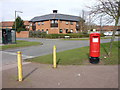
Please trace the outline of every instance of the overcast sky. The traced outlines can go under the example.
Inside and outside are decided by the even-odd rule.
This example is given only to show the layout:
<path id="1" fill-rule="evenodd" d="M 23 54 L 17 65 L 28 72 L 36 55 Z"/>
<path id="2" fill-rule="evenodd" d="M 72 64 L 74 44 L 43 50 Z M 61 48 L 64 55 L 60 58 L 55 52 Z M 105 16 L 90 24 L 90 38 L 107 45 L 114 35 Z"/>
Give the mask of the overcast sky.
<path id="1" fill-rule="evenodd" d="M 87 6 L 91 6 L 95 4 L 96 0 L 2 0 L 0 1 L 2 5 L 2 21 L 13 21 L 15 16 L 14 13 L 15 15 L 15 10 L 21 11 L 24 13 L 16 13 L 24 20 L 29 20 L 36 16 L 39 16 L 52 13 L 52 10 L 57 9 L 58 11 L 58 13 L 65 14 L 67 14 L 79 16 L 80 13 L 82 9 L 87 10 L 86 7 Z"/>

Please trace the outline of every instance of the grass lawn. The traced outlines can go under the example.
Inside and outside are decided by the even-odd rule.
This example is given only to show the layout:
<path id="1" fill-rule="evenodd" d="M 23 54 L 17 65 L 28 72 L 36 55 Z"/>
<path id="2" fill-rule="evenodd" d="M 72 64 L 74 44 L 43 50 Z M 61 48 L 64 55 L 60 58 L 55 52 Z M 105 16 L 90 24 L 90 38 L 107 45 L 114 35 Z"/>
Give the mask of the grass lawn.
<path id="1" fill-rule="evenodd" d="M 62 65 L 81 65 L 88 64 L 89 62 L 89 46 L 85 47 L 83 47 L 70 50 L 59 52 L 57 54 L 57 64 Z M 114 42 L 111 56 L 106 58 L 107 59 L 103 58 L 103 57 L 107 55 L 109 48 L 109 44 L 111 43 L 102 43 L 101 46 L 101 56 L 100 56 L 102 64 L 107 65 L 111 65 L 118 64 L 118 47 L 120 48 L 120 46 L 118 46 L 118 44 L 117 40 L 116 42 Z M 26 60 L 26 61 L 35 62 L 46 64 L 52 64 L 52 54 L 48 54 L 50 55 L 41 56 L 31 59 Z"/>
<path id="2" fill-rule="evenodd" d="M 89 36 L 88 38 L 76 38 L 64 39 L 60 39 L 63 40 L 89 40 Z M 101 39 L 110 39 L 112 37 L 101 37 Z"/>
<path id="3" fill-rule="evenodd" d="M 4 50 L 14 48 L 25 47 L 30 46 L 43 44 L 39 42 L 32 42 L 21 40 L 17 40 L 17 44 L 8 44 L 1 46 L 0 47 L 0 51 L 1 49 Z"/>

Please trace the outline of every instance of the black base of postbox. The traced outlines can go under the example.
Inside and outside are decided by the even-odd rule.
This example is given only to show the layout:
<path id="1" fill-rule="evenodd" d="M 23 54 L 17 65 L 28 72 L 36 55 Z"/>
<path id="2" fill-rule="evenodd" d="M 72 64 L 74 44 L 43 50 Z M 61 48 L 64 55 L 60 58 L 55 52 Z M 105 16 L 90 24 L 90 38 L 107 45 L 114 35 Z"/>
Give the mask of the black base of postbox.
<path id="1" fill-rule="evenodd" d="M 94 64 L 98 64 L 100 59 L 98 58 L 100 57 L 90 57 L 89 60 L 90 63 Z"/>

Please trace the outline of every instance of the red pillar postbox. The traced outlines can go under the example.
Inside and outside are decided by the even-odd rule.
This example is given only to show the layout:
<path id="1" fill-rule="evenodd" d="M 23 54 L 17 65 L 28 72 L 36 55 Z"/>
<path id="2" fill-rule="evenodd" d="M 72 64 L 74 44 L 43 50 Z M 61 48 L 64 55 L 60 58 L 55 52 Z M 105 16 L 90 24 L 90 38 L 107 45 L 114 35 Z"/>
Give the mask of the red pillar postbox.
<path id="1" fill-rule="evenodd" d="M 98 33 L 91 33 L 90 36 L 90 62 L 93 63 L 98 63 L 99 62 L 100 50 L 100 34 Z"/>

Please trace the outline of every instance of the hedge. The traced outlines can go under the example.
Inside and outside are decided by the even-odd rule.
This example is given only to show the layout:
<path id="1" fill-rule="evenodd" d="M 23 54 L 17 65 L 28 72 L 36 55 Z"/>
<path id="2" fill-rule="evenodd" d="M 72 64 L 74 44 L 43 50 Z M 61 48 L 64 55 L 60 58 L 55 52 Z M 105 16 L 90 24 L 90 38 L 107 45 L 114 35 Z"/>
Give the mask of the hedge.
<path id="1" fill-rule="evenodd" d="M 30 31 L 29 34 L 30 37 L 35 38 L 52 38 L 50 39 L 55 38 L 64 38 L 66 36 L 70 36 L 70 38 L 78 38 L 89 37 L 89 34 L 86 34 L 76 33 L 62 34 L 46 34 L 46 32 L 34 31 Z M 101 36 L 104 36 L 104 34 L 101 34 Z"/>

